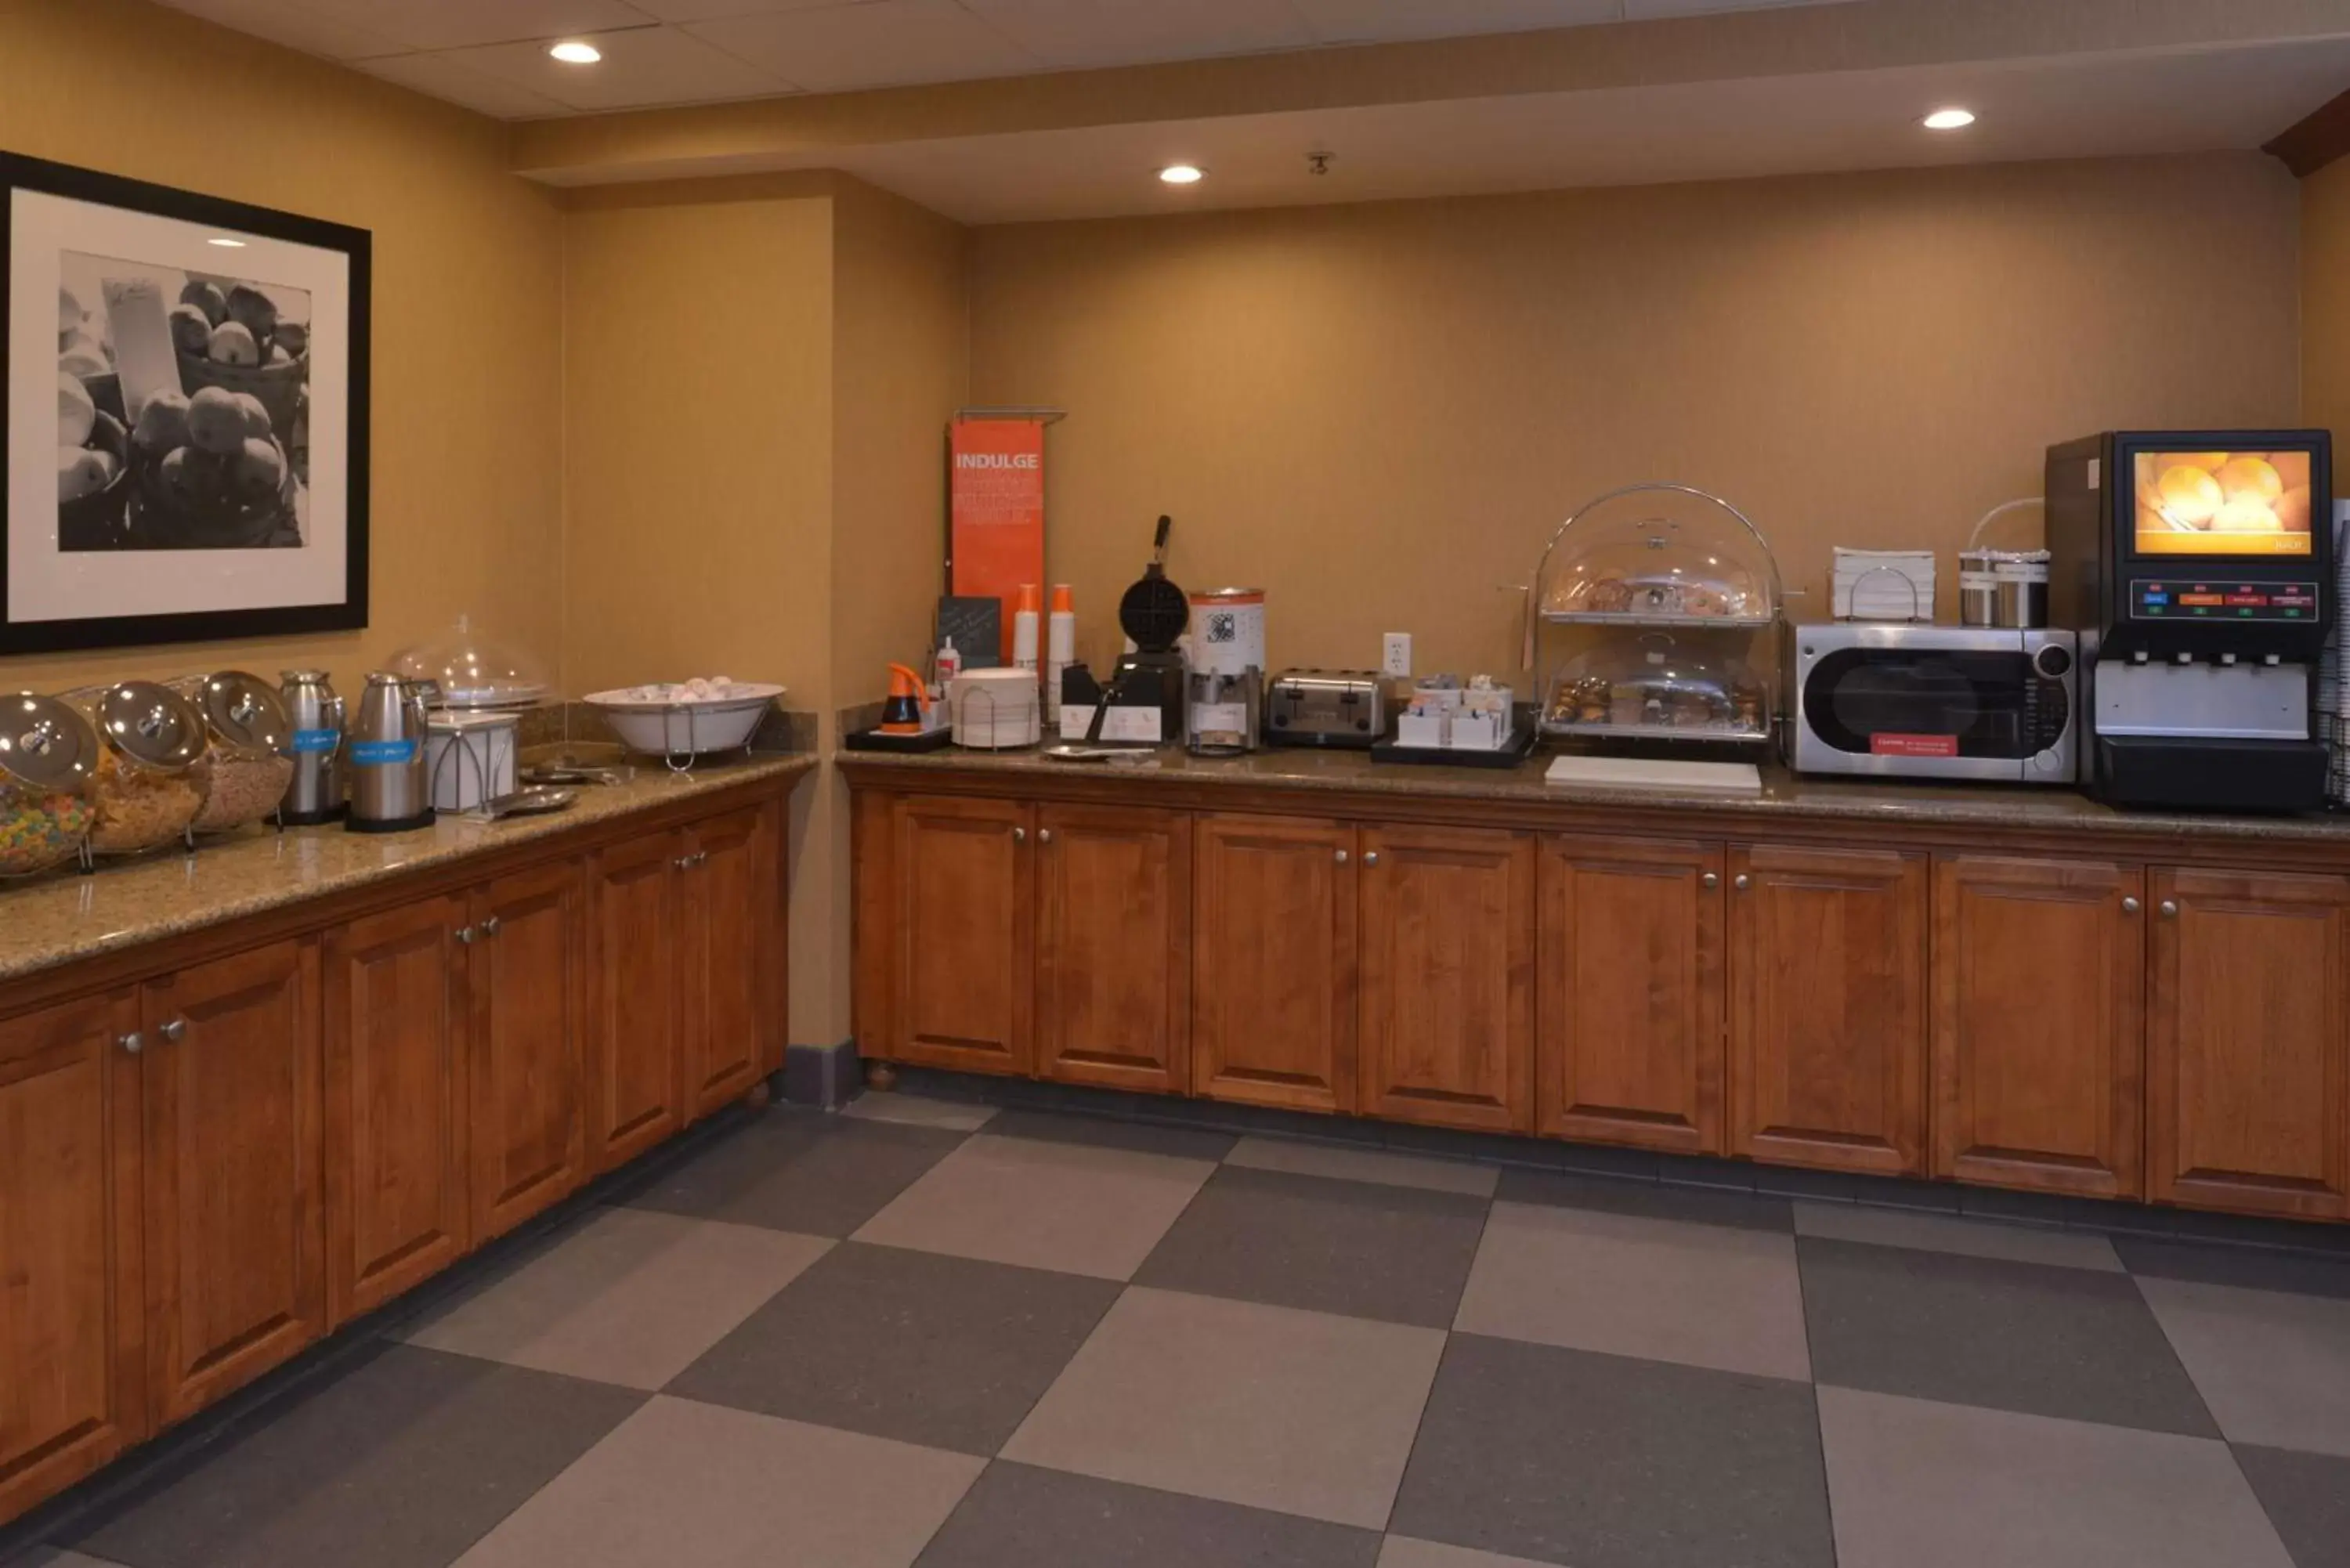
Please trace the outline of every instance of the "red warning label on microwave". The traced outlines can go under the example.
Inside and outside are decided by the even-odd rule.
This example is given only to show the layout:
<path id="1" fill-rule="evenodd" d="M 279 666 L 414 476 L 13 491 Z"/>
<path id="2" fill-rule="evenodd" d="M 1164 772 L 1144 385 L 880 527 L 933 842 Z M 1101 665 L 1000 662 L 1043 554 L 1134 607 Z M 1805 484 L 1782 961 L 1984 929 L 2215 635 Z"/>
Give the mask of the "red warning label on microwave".
<path id="1" fill-rule="evenodd" d="M 1957 736 L 1896 732 L 1875 732 L 1870 735 L 1870 750 L 1872 755 L 1918 757 L 1955 757 L 1960 753 Z"/>

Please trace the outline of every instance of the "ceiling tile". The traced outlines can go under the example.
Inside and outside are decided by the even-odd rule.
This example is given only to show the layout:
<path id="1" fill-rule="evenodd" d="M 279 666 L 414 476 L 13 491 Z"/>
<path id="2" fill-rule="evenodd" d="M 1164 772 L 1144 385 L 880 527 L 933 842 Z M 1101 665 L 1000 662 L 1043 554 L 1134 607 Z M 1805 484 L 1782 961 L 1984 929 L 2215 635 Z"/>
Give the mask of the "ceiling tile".
<path id="1" fill-rule="evenodd" d="M 1064 67 L 1099 67 L 1309 47 L 1315 40 L 1294 8 L 1276 0 L 1189 0 L 1189 4 L 1170 4 L 1166 0 L 962 0 L 962 4 L 1042 62 Z"/>
<path id="2" fill-rule="evenodd" d="M 357 68 L 396 84 L 496 118 L 508 119 L 560 116 L 570 112 L 565 104 L 462 64 L 443 53 L 408 53 L 354 63 Z"/>
<path id="3" fill-rule="evenodd" d="M 163 0 L 164 4 L 192 16 L 296 49 L 338 60 L 399 53 L 405 46 L 381 30 L 349 24 L 325 13 L 302 0 Z"/>
<path id="4" fill-rule="evenodd" d="M 1039 62 L 953 0 L 867 0 L 851 4 L 693 24 L 689 30 L 705 40 L 814 91 L 835 91 L 898 84 L 1014 75 L 1037 68 Z"/>
<path id="5" fill-rule="evenodd" d="M 1372 42 L 1538 29 L 1612 22 L 1622 18 L 1624 0 L 1293 0 L 1319 41 L 1326 44 Z"/>
<path id="6" fill-rule="evenodd" d="M 517 40 L 542 40 L 556 36 L 647 25 L 654 18 L 627 0 L 299 0 L 305 9 L 319 16 L 391 36 L 405 47 L 419 49 L 442 49 Z"/>
<path id="7" fill-rule="evenodd" d="M 592 66 L 570 66 L 550 58 L 541 42 L 504 44 L 448 52 L 444 57 L 579 110 L 610 110 L 782 94 L 794 90 L 795 85 L 673 27 L 656 27 L 615 33 L 581 35 L 603 51 L 603 60 Z"/>
<path id="8" fill-rule="evenodd" d="M 850 0 L 628 0 L 630 4 L 665 22 L 688 22 L 804 10 L 850 3 Z"/>

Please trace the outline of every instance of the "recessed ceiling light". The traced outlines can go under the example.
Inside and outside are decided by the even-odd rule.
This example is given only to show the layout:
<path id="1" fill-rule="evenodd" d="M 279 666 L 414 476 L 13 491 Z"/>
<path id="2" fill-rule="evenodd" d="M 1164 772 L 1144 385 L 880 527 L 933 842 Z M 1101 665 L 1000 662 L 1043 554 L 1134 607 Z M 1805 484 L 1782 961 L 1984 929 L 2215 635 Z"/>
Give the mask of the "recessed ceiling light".
<path id="1" fill-rule="evenodd" d="M 1176 185 L 1186 185 L 1198 182 L 1203 178 L 1203 171 L 1198 167 L 1191 164 L 1178 163 L 1160 169 L 1158 177 L 1166 183 Z"/>
<path id="2" fill-rule="evenodd" d="M 600 50 L 591 44 L 577 40 L 564 40 L 551 45 L 546 52 L 555 59 L 567 64 L 584 65 L 598 63 L 602 57 Z"/>
<path id="3" fill-rule="evenodd" d="M 212 245 L 224 248 L 244 248 L 246 244 L 243 240 L 224 236 L 211 238 L 206 242 Z"/>
<path id="4" fill-rule="evenodd" d="M 1963 108 L 1949 107 L 1931 112 L 1923 119 L 1922 123 L 1925 128 L 1935 130 L 1953 130 L 1962 129 L 1974 123 L 1977 117 L 1973 112 Z"/>

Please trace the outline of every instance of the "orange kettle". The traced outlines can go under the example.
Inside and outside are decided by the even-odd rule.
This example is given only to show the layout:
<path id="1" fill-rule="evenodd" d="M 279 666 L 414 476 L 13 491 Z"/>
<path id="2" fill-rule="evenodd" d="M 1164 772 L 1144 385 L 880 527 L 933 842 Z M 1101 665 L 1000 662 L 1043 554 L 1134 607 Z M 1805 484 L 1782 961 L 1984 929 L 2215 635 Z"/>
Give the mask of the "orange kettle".
<path id="1" fill-rule="evenodd" d="M 889 690 L 878 732 L 884 734 L 915 735 L 922 733 L 925 688 L 921 676 L 910 668 L 892 662 L 889 667 L 890 677 Z"/>

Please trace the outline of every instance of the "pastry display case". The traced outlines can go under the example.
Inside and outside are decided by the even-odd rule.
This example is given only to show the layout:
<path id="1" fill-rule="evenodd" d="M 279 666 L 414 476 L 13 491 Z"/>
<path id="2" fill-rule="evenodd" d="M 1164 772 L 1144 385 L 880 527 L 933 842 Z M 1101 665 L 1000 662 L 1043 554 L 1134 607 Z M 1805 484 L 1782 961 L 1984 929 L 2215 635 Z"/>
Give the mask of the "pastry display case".
<path id="1" fill-rule="evenodd" d="M 1730 502 L 1691 486 L 1653 482 L 1607 493 L 1578 509 L 1554 533 L 1530 587 L 1524 663 L 1542 677 L 1541 722 L 1546 735 L 1666 747 L 1765 747 L 1775 708 L 1772 688 L 1784 593 L 1775 559 L 1761 530 Z"/>

